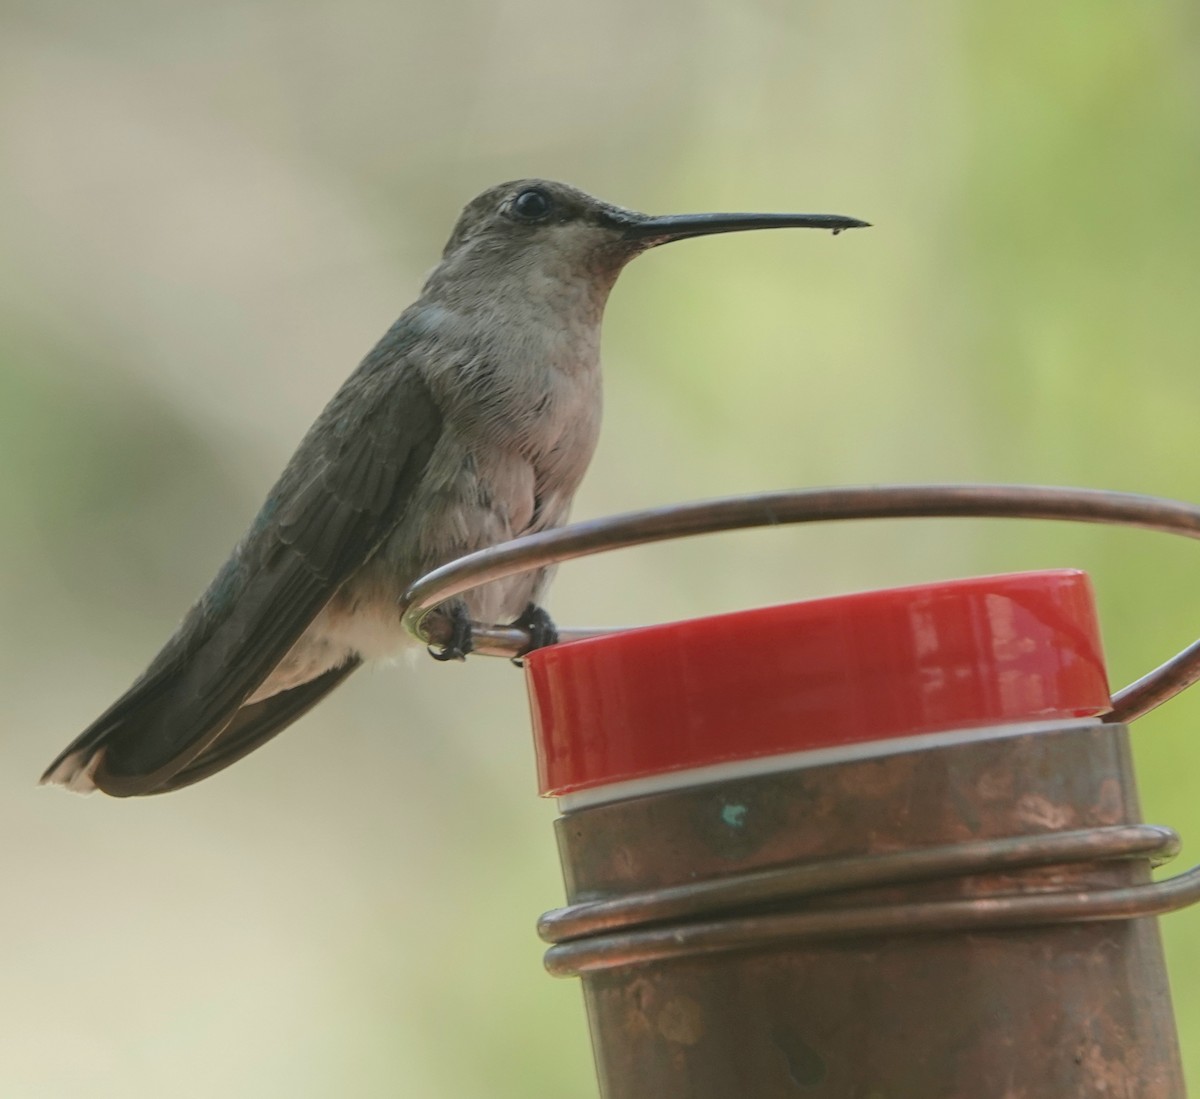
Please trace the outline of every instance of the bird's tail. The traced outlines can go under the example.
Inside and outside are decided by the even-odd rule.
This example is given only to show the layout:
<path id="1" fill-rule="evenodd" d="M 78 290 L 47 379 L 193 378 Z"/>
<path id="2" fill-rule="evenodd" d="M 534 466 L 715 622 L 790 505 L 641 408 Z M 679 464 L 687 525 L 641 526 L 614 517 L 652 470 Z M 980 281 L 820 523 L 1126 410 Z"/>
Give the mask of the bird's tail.
<path id="1" fill-rule="evenodd" d="M 225 768 L 272 738 L 305 713 L 360 665 L 362 660 L 355 655 L 345 663 L 299 685 L 226 714 L 204 734 L 192 741 L 201 745 L 198 751 L 173 757 L 168 766 L 158 766 L 162 745 L 173 740 L 166 716 L 172 712 L 172 695 L 151 682 L 139 682 L 65 749 L 48 767 L 39 781 L 86 795 L 98 789 L 118 797 L 166 792 L 197 782 Z M 115 774 L 104 765 L 111 749 L 123 764 Z M 145 768 L 130 767 L 127 761 L 156 761 Z"/>

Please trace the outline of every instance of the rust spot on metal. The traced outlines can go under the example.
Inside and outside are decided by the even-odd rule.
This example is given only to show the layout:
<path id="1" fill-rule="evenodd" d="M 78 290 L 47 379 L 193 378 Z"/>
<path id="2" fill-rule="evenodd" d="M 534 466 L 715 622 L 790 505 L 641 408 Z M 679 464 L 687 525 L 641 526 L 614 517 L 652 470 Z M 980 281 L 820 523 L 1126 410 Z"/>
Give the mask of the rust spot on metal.
<path id="1" fill-rule="evenodd" d="M 696 1044 L 703 1036 L 705 1030 L 702 1009 L 697 1001 L 687 996 L 679 996 L 669 1000 L 657 1015 L 656 1026 L 659 1033 L 669 1042 L 690 1046 Z"/>
<path id="2" fill-rule="evenodd" d="M 1039 794 L 1025 794 L 1018 799 L 1015 809 L 1017 819 L 1022 823 L 1050 831 L 1062 830 L 1072 826 L 1076 820 L 1073 807 L 1056 802 L 1050 798 Z"/>

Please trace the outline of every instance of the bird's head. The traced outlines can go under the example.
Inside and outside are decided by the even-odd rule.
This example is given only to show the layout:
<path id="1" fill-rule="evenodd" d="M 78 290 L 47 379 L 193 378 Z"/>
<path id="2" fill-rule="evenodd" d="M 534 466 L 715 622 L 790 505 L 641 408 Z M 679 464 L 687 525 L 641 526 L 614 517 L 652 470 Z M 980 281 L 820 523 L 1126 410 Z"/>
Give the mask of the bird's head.
<path id="1" fill-rule="evenodd" d="M 638 254 L 661 244 L 696 236 L 759 229 L 801 227 L 834 231 L 866 226 L 866 222 L 840 215 L 715 213 L 687 215 L 650 216 L 604 202 L 566 184 L 534 178 L 504 183 L 483 192 L 465 207 L 426 289 L 448 290 L 453 286 L 474 294 L 508 289 L 527 297 L 564 295 L 572 289 L 592 291 L 602 303 L 622 267 Z"/>

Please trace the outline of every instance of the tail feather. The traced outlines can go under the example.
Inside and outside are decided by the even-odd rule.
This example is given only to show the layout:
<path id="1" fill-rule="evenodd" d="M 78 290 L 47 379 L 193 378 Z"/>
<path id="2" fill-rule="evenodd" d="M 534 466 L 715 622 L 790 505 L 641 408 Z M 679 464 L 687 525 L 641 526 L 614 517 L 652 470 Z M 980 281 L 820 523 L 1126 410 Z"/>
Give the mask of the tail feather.
<path id="1" fill-rule="evenodd" d="M 330 670 L 301 685 L 240 709 L 213 744 L 186 766 L 150 793 L 164 793 L 182 788 L 205 779 L 236 762 L 268 741 L 306 713 L 361 665 L 361 658 L 355 656 L 344 665 Z"/>
<path id="2" fill-rule="evenodd" d="M 124 770 L 114 777 L 105 767 L 106 754 L 115 744 L 122 752 L 171 733 L 162 727 L 168 716 L 163 711 L 172 705 L 185 712 L 169 690 L 145 690 L 137 684 L 61 753 L 43 773 L 39 783 L 59 786 L 86 795 L 98 789 L 115 797 L 166 792 L 192 784 L 232 764 L 266 742 L 304 714 L 362 663 L 357 655 L 339 667 L 330 670 L 301 685 L 240 708 L 222 720 L 215 731 L 204 736 L 205 746 L 195 755 L 182 760 L 178 770 L 154 776 Z"/>
<path id="3" fill-rule="evenodd" d="M 103 745 L 97 749 L 82 748 L 67 751 L 60 755 L 41 776 L 39 783 L 45 785 L 57 785 L 74 792 L 86 795 L 96 791 L 94 775 L 103 758 Z"/>

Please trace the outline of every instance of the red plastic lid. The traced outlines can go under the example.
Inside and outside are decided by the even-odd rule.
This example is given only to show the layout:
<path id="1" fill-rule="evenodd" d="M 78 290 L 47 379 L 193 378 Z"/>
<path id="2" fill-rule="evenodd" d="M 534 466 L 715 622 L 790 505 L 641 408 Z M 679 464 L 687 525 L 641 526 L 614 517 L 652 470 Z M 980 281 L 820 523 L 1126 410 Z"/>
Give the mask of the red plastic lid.
<path id="1" fill-rule="evenodd" d="M 542 794 L 554 796 L 625 780 L 730 761 L 973 726 L 1097 716 L 1111 707 L 1090 579 L 1078 570 L 1056 570 L 977 578 L 808 601 L 650 627 L 542 649 L 525 657 Z"/>

